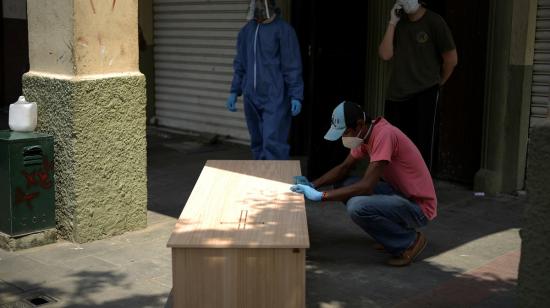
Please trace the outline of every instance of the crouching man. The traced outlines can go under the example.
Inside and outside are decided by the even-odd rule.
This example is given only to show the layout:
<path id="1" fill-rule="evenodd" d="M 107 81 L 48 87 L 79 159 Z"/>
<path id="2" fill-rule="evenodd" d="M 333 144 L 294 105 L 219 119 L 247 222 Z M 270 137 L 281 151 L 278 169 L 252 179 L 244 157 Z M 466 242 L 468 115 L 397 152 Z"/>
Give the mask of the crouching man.
<path id="1" fill-rule="evenodd" d="M 408 137 L 382 117 L 371 120 L 357 103 L 343 102 L 337 106 L 333 112 L 331 127 L 325 136 L 328 141 L 335 141 L 341 138 L 344 146 L 351 150 L 347 158 L 341 163 L 315 181 L 291 186 L 292 191 L 304 194 L 307 199 L 314 201 L 342 201 L 346 203 L 347 210 L 353 221 L 379 243 L 380 248 L 393 255 L 387 262 L 393 266 L 407 266 L 420 254 L 427 244 L 427 238 L 415 229 L 424 226 L 437 215 L 437 201 L 435 191 L 430 173 L 418 149 Z M 363 177 L 349 177 L 349 173 L 357 162 L 364 159 L 369 159 L 369 165 Z M 316 188 L 334 184 L 334 189 L 320 192 Z"/>

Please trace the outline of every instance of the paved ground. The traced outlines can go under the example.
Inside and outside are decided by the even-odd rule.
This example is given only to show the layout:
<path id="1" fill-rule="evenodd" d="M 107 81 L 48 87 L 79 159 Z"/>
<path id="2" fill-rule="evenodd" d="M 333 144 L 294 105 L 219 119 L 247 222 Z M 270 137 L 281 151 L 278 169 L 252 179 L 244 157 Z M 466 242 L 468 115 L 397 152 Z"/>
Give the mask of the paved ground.
<path id="1" fill-rule="evenodd" d="M 347 216 L 343 205 L 339 203 L 307 204 L 308 222 L 311 246 L 307 254 L 307 307 L 314 307 L 512 307 L 517 305 L 515 293 L 520 244 L 519 231 L 525 198 L 512 196 L 476 197 L 466 188 L 438 181 L 437 188 L 440 204 L 438 219 L 424 230 L 430 242 L 422 257 L 414 265 L 404 268 L 389 268 L 382 263 L 388 257 L 371 249 L 372 240 L 353 224 Z M 26 307 L 21 300 L 28 298 L 49 297 L 58 301 L 45 307 L 166 307 L 171 287 L 171 258 L 169 249 L 165 246 L 176 218 L 180 213 L 205 161 L 209 159 L 249 159 L 248 149 L 242 146 L 222 144 L 205 144 L 191 138 L 154 131 L 149 133 L 149 208 L 147 229 L 109 239 L 81 245 L 63 241 L 47 246 L 16 252 L 0 251 L 0 307 Z"/>

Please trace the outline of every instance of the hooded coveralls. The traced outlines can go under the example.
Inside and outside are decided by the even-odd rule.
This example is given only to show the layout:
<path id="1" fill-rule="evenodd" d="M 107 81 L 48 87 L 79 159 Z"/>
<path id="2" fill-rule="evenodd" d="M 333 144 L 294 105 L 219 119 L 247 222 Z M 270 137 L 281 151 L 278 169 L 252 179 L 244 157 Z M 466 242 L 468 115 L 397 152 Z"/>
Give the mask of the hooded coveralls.
<path id="1" fill-rule="evenodd" d="M 285 160 L 289 158 L 289 146 L 287 142 L 291 123 L 291 99 L 303 101 L 303 87 L 301 58 L 299 46 L 295 31 L 288 23 L 277 17 L 271 23 L 263 24 L 258 23 L 254 20 L 249 21 L 239 32 L 237 43 L 237 52 L 234 62 L 234 74 L 231 88 L 231 92 L 239 95 L 244 94 L 244 108 L 247 124 L 251 139 L 251 149 L 255 160 Z"/>

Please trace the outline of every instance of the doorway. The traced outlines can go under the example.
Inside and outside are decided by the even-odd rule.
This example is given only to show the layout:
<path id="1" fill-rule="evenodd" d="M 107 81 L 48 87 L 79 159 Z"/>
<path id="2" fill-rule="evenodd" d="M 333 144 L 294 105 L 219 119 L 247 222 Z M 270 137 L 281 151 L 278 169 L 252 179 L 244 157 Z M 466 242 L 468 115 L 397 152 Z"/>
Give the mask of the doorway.
<path id="1" fill-rule="evenodd" d="M 292 155 L 308 155 L 307 174 L 310 178 L 316 178 L 343 160 L 349 152 L 340 142 L 330 142 L 323 139 L 324 135 L 329 128 L 332 111 L 342 101 L 353 101 L 363 105 L 366 59 L 367 29 L 366 11 L 368 2 L 347 0 L 335 2 L 308 0 L 307 1 L 292 1 L 292 24 L 296 31 L 300 42 L 302 54 L 305 89 L 304 96 L 303 113 L 294 120 L 291 137 Z"/>
<path id="2" fill-rule="evenodd" d="M 0 69 L 1 79 L 0 77 L 1 95 L 0 109 L 5 108 L 11 103 L 15 102 L 22 93 L 22 75 L 29 70 L 28 29 L 26 15 L 26 1 L 22 1 L 10 0 L 11 1 L 2 0 L 0 3 L 2 20 L 0 30 L 0 42 L 1 46 L 0 57 Z"/>
<path id="3" fill-rule="evenodd" d="M 434 176 L 437 178 L 471 185 L 476 172 L 480 169 L 485 91 L 486 50 L 489 12 L 489 2 L 476 0 L 450 1 L 431 0 L 427 2 L 427 7 L 441 15 L 450 27 L 457 47 L 458 57 L 458 64 L 450 79 L 443 89 L 439 104 L 439 137 L 435 152 Z"/>
<path id="4" fill-rule="evenodd" d="M 338 142 L 326 142 L 323 137 L 330 124 L 331 113 L 334 107 L 343 100 L 351 100 L 362 104 L 364 100 L 366 57 L 366 46 L 368 37 L 366 1 L 354 1 L 348 0 L 335 4 L 323 1 L 306 0 L 308 1 L 292 1 L 292 25 L 296 29 L 301 46 L 305 87 L 305 98 L 302 114 L 294 120 L 290 141 L 293 155 L 303 155 L 308 157 L 308 177 L 315 178 L 342 161 L 349 152 Z M 485 89 L 486 52 L 489 6 L 487 1 L 466 0 L 460 2 L 452 1 L 426 0 L 426 6 L 443 17 L 451 29 L 458 51 L 459 63 L 451 78 L 443 90 L 439 105 L 440 120 L 433 174 L 435 178 L 468 184 L 472 184 L 475 173 L 479 170 L 481 162 L 482 129 Z"/>

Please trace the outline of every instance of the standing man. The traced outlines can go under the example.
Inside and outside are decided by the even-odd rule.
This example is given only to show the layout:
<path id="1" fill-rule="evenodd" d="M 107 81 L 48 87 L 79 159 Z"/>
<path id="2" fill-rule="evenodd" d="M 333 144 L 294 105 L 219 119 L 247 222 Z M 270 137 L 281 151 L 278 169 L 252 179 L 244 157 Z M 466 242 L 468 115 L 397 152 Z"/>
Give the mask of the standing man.
<path id="1" fill-rule="evenodd" d="M 417 0 L 397 0 L 391 12 L 391 17 L 384 37 L 379 47 L 379 56 L 386 61 L 393 60 L 393 70 L 389 85 L 385 109 L 385 115 L 388 120 L 403 131 L 416 145 L 419 149 L 430 170 L 432 166 L 434 145 L 438 124 L 436 120 L 438 102 L 440 89 L 450 77 L 457 63 L 457 52 L 451 31 L 441 16 L 421 6 Z"/>
<path id="2" fill-rule="evenodd" d="M 236 112 L 236 105 L 237 97 L 244 94 L 244 108 L 247 124 L 251 139 L 251 149 L 255 160 L 285 160 L 289 158 L 289 146 L 287 142 L 291 123 L 291 116 L 297 116 L 301 110 L 301 102 L 303 98 L 303 85 L 300 49 L 295 31 L 291 26 L 280 18 L 280 10 L 276 7 L 275 0 L 251 0 L 249 18 L 254 17 L 239 32 L 237 43 L 237 54 L 234 60 L 234 72 L 230 95 L 226 104 L 229 111 Z"/>
<path id="3" fill-rule="evenodd" d="M 351 150 L 347 158 L 340 164 L 318 179 L 310 183 L 305 179 L 303 183 L 291 187 L 292 191 L 304 194 L 307 199 L 314 201 L 344 201 L 351 219 L 379 243 L 385 251 L 393 255 L 388 264 L 394 266 L 402 266 L 410 264 L 422 251 L 427 243 L 426 237 L 415 229 L 424 226 L 437 215 L 437 200 L 432 179 L 419 151 L 408 137 L 382 117 L 372 121 L 356 103 L 344 102 L 335 108 L 332 117 L 332 126 L 325 136 L 328 141 L 335 141 L 342 138 L 343 145 Z M 347 178 L 355 163 L 367 158 L 370 162 L 363 178 Z M 320 192 L 315 188 L 338 183 L 344 183 L 331 190 Z"/>

